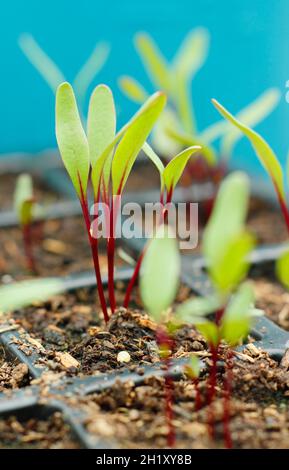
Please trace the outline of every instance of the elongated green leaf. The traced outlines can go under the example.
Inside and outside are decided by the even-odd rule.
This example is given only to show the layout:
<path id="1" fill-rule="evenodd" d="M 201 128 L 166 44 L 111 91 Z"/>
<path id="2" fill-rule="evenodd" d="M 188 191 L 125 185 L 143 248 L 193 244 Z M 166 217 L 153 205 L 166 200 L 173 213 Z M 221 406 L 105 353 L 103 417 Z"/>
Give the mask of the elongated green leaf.
<path id="1" fill-rule="evenodd" d="M 229 130 L 230 126 L 230 125 L 227 121 L 223 120 L 215 123 L 209 126 L 201 132 L 198 134 L 198 138 L 207 145 L 211 143 L 222 135 Z"/>
<path id="2" fill-rule="evenodd" d="M 119 194 L 122 192 L 135 160 L 138 154 L 145 142 L 155 123 L 166 103 L 166 98 L 164 94 L 160 92 L 153 95 L 147 100 L 138 113 L 131 124 L 128 127 L 122 139 L 118 145 L 115 152 L 112 164 L 112 176 L 113 194 Z"/>
<path id="3" fill-rule="evenodd" d="M 151 316 L 158 322 L 162 322 L 162 315 L 171 305 L 176 295 L 179 283 L 180 269 L 180 258 L 177 241 L 173 236 L 167 226 L 161 225 L 157 231 L 156 236 L 148 244 L 147 250 L 145 254 L 141 270 L 140 279 L 140 291 L 143 303 Z"/>
<path id="4" fill-rule="evenodd" d="M 280 91 L 274 88 L 268 90 L 259 97 L 252 103 L 243 110 L 237 114 L 237 119 L 244 124 L 249 127 L 254 127 L 261 121 L 267 117 L 273 110 L 276 106 L 280 100 Z M 243 135 L 241 131 L 236 127 L 224 136 L 221 146 L 221 154 L 228 158 L 231 156 L 234 147 L 238 141 Z"/>
<path id="5" fill-rule="evenodd" d="M 169 92 L 171 89 L 171 75 L 169 66 L 166 60 L 160 51 L 157 46 L 149 35 L 145 33 L 138 33 L 135 38 L 135 44 L 146 70 L 157 89 L 160 89 Z"/>
<path id="6" fill-rule="evenodd" d="M 33 216 L 32 212 L 34 203 L 33 186 L 32 179 L 29 174 L 21 174 L 17 179 L 15 191 L 14 196 L 14 208 L 17 214 L 20 224 L 23 225 L 29 224 L 32 222 Z"/>
<path id="7" fill-rule="evenodd" d="M 208 145 L 202 140 L 198 137 L 192 137 L 192 135 L 178 131 L 167 125 L 166 131 L 169 137 L 173 139 L 183 145 L 198 146 L 202 147 L 202 155 L 205 159 L 207 163 L 211 166 L 215 165 L 217 162 L 217 157 L 216 153 L 212 147 Z"/>
<path id="8" fill-rule="evenodd" d="M 107 59 L 110 51 L 110 48 L 108 44 L 104 42 L 100 42 L 102 43 L 97 44 L 90 55 L 87 60 L 77 74 L 73 82 L 73 86 L 77 97 L 82 106 L 84 103 L 85 96 L 89 86 L 99 71 L 101 70 Z"/>
<path id="9" fill-rule="evenodd" d="M 187 79 L 191 79 L 196 73 L 204 64 L 207 58 L 209 46 L 209 42 L 210 38 L 208 29 L 202 28 L 198 28 L 189 32 L 182 44 L 174 60 L 173 65 L 173 69 L 175 72 L 180 74 Z"/>
<path id="10" fill-rule="evenodd" d="M 177 307 L 175 316 L 177 320 L 187 324 L 196 324 L 196 316 L 199 320 L 200 317 L 205 316 L 218 310 L 221 306 L 221 298 L 216 294 L 205 297 L 193 298 L 188 300 L 181 304 Z"/>
<path id="11" fill-rule="evenodd" d="M 169 133 L 167 132 L 167 128 L 172 129 L 179 129 L 180 124 L 179 119 L 175 111 L 168 105 L 167 105 L 160 116 L 153 129 L 151 137 L 152 146 L 159 155 L 165 159 L 168 160 L 178 153 L 182 150 L 184 146 L 182 142 L 177 141 L 174 137 L 170 137 Z"/>
<path id="12" fill-rule="evenodd" d="M 274 185 L 280 196 L 285 201 L 285 195 L 282 168 L 275 154 L 268 144 L 259 134 L 240 122 L 231 114 L 220 104 L 216 100 L 212 100 L 213 104 L 224 118 L 225 118 L 234 125 L 248 138 L 252 145 L 261 163 L 264 167 L 273 181 Z"/>
<path id="13" fill-rule="evenodd" d="M 240 286 L 240 287 L 235 295 L 234 295 L 225 311 L 222 321 L 221 328 L 221 337 L 231 346 L 235 346 L 249 333 L 252 321 L 251 312 L 251 307 L 254 301 L 254 294 L 253 289 L 250 283 L 247 282 Z"/>
<path id="14" fill-rule="evenodd" d="M 162 191 L 164 185 L 163 174 L 164 170 L 164 166 L 161 160 L 151 147 L 146 141 L 145 143 L 142 148 L 142 149 L 158 170 L 160 177 L 160 185 Z"/>
<path id="15" fill-rule="evenodd" d="M 245 232 L 226 240 L 226 245 L 218 247 L 218 252 L 214 260 L 216 264 L 211 264 L 208 268 L 210 276 L 215 285 L 218 290 L 224 293 L 228 293 L 231 291 L 243 280 L 247 273 L 249 268 L 248 255 L 254 249 L 255 241 L 251 234 Z"/>
<path id="16" fill-rule="evenodd" d="M 116 119 L 114 102 L 112 93 L 109 87 L 105 85 L 98 85 L 95 89 L 91 97 L 89 106 L 87 130 L 88 141 L 90 153 L 90 160 L 92 169 L 94 169 L 97 161 L 105 150 L 112 142 L 114 140 L 116 128 Z M 103 167 L 103 182 L 104 186 L 103 190 L 107 195 L 108 191 L 111 167 L 111 161 L 113 152 L 111 151 Z"/>
<path id="17" fill-rule="evenodd" d="M 173 190 L 181 177 L 190 157 L 197 152 L 201 151 L 201 146 L 194 146 L 188 148 L 184 150 L 173 158 L 167 165 L 164 170 L 163 175 L 165 185 L 168 191 Z"/>
<path id="18" fill-rule="evenodd" d="M 31 63 L 48 84 L 54 93 L 61 82 L 65 82 L 65 78 L 62 72 L 47 54 L 41 48 L 32 35 L 26 33 L 19 36 L 19 45 L 21 49 Z"/>
<path id="19" fill-rule="evenodd" d="M 204 232 L 203 243 L 203 252 L 206 259 L 209 271 L 214 281 L 220 289 L 228 288 L 240 279 L 245 271 L 246 265 L 244 258 L 246 252 L 253 245 L 253 241 L 249 234 L 244 233 L 245 221 L 248 207 L 249 191 L 249 179 L 243 172 L 235 172 L 226 177 L 221 186 L 218 193 L 212 214 Z M 230 256 L 234 257 L 230 265 Z"/>
<path id="20" fill-rule="evenodd" d="M 276 273 L 279 280 L 288 288 L 289 286 L 289 251 L 284 252 L 279 258 L 276 263 Z"/>
<path id="21" fill-rule="evenodd" d="M 203 322 L 197 323 L 196 326 L 198 330 L 204 337 L 209 345 L 214 345 L 216 346 L 219 342 L 219 333 L 217 325 L 214 323 L 209 321 L 205 321 Z"/>
<path id="22" fill-rule="evenodd" d="M 124 76 L 119 79 L 118 83 L 120 88 L 125 95 L 133 101 L 139 104 L 141 104 L 148 98 L 148 94 L 145 90 L 142 85 L 133 78 L 128 76 Z"/>
<path id="23" fill-rule="evenodd" d="M 36 301 L 44 301 L 50 297 L 59 293 L 64 290 L 64 286 L 60 279 L 52 278 L 28 281 L 11 284 L 0 287 L 0 313 L 4 313 L 10 311 L 26 306 Z"/>
<path id="24" fill-rule="evenodd" d="M 63 162 L 79 197 L 82 198 L 82 193 L 86 195 L 88 181 L 90 164 L 89 155 L 89 148 L 86 136 L 81 123 L 73 90 L 70 84 L 66 82 L 58 87 L 56 98 L 56 134 L 58 145 Z"/>

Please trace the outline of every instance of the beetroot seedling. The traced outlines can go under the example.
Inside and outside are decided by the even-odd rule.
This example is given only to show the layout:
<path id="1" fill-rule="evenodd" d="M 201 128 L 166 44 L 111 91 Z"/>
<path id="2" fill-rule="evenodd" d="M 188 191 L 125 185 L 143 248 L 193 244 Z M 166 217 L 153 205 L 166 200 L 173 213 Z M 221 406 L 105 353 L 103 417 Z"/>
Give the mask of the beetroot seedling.
<path id="1" fill-rule="evenodd" d="M 33 252 L 32 231 L 33 218 L 34 220 L 33 214 L 35 207 L 35 200 L 33 192 L 33 185 L 31 176 L 28 174 L 22 174 L 17 179 L 14 197 L 14 207 L 22 232 L 23 243 L 26 261 L 27 269 L 35 274 L 36 268 Z"/>
<path id="2" fill-rule="evenodd" d="M 149 145 L 148 143 L 144 143 L 143 150 L 150 159 L 158 170 L 160 177 L 160 203 L 162 207 L 162 213 L 160 217 L 159 223 L 167 223 L 168 219 L 169 209 L 172 201 L 174 190 L 185 169 L 190 157 L 200 150 L 199 146 L 190 147 L 184 150 L 174 157 L 165 167 L 159 157 Z M 140 270 L 144 255 L 144 250 L 138 258 L 131 280 L 128 285 L 124 301 L 124 307 L 127 308 L 129 304 L 133 288 L 136 282 Z"/>
<path id="3" fill-rule="evenodd" d="M 249 182 L 245 174 L 239 173 L 234 173 L 225 179 L 220 188 L 212 215 L 204 233 L 203 250 L 208 273 L 215 292 L 206 298 L 196 298 L 187 301 L 177 309 L 177 318 L 185 323 L 193 323 L 205 338 L 211 351 L 211 365 L 208 383 L 207 402 L 209 406 L 208 422 L 210 435 L 214 438 L 214 401 L 216 392 L 217 376 L 217 363 L 219 359 L 220 345 L 223 340 L 230 348 L 235 346 L 248 334 L 253 316 L 258 312 L 251 307 L 254 299 L 252 288 L 248 283 L 240 284 L 245 277 L 249 268 L 248 255 L 254 245 L 253 237 L 245 230 L 245 220 L 247 213 L 249 190 Z M 223 418 L 225 441 L 227 448 L 232 446 L 228 423 L 229 417 L 230 389 L 231 377 L 229 365 L 232 356 L 228 353 L 228 372 L 226 382 L 226 391 L 224 401 L 224 414 Z M 205 317 L 213 312 L 216 312 L 214 320 L 209 320 Z"/>
<path id="4" fill-rule="evenodd" d="M 115 310 L 114 279 L 115 229 L 120 203 L 120 198 L 124 190 L 128 178 L 137 156 L 165 105 L 166 99 L 164 94 L 156 93 L 148 99 L 138 112 L 132 118 L 119 132 L 115 133 L 116 122 L 113 96 L 109 88 L 104 85 L 99 85 L 92 94 L 89 107 L 87 131 L 87 137 L 82 126 L 72 88 L 68 83 L 64 83 L 58 89 L 56 99 L 56 131 L 58 144 L 64 164 L 74 186 L 81 205 L 92 253 L 100 301 L 105 321 L 109 320 L 103 288 L 98 255 L 98 242 L 97 223 L 91 226 L 88 205 L 87 192 L 88 182 L 91 177 L 94 199 L 94 218 L 99 216 L 98 203 L 103 202 L 109 209 L 106 215 L 107 235 L 108 281 L 109 300 L 112 314 Z"/>
<path id="5" fill-rule="evenodd" d="M 41 47 L 31 34 L 26 33 L 19 36 L 19 46 L 26 57 L 46 82 L 54 94 L 60 84 L 66 80 L 65 76 L 58 66 Z M 84 110 L 85 100 L 89 87 L 106 62 L 110 51 L 109 45 L 104 42 L 95 45 L 95 46 L 88 58 L 79 70 L 73 81 L 73 86 L 80 105 L 81 112 L 81 116 L 85 115 Z"/>
<path id="6" fill-rule="evenodd" d="M 232 131 L 226 121 L 218 121 L 200 132 L 195 113 L 191 92 L 192 83 L 196 75 L 204 65 L 208 55 L 210 38 L 208 30 L 204 28 L 198 28 L 188 33 L 172 61 L 168 62 L 153 39 L 146 33 L 138 33 L 135 38 L 135 46 L 153 87 L 164 90 L 168 97 L 168 105 L 157 124 L 152 135 L 152 144 L 154 148 L 162 157 L 166 159 L 179 152 L 185 147 L 198 145 L 202 147 L 199 159 L 191 162 L 187 168 L 186 175 L 189 180 L 200 178 L 210 178 L 216 185 L 225 174 L 228 161 L 241 134 Z M 240 112 L 238 116 L 250 126 L 255 126 L 269 115 L 279 102 L 281 94 L 277 89 L 269 89 Z M 120 89 L 134 102 L 143 103 L 149 93 L 134 79 L 128 76 L 124 76 L 119 79 Z M 219 159 L 215 141 L 224 135 L 219 152 Z"/>
<path id="7" fill-rule="evenodd" d="M 140 275 L 140 291 L 143 303 L 150 315 L 158 325 L 156 336 L 156 340 L 159 348 L 161 358 L 166 367 L 165 388 L 166 416 L 168 430 L 167 437 L 167 441 L 168 447 L 174 447 L 175 443 L 175 431 L 173 423 L 173 384 L 170 374 L 171 353 L 173 346 L 173 338 L 170 333 L 167 323 L 167 310 L 172 303 L 176 295 L 179 283 L 180 267 L 180 260 L 177 242 L 167 225 L 160 225 L 156 232 L 156 236 L 149 242 L 145 253 Z"/>

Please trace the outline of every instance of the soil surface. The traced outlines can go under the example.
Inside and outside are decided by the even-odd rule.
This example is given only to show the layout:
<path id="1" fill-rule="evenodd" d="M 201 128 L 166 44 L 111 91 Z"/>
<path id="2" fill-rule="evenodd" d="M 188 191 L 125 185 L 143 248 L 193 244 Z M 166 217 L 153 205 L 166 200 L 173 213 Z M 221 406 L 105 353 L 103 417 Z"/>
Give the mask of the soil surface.
<path id="1" fill-rule="evenodd" d="M 239 360 L 234 362 L 232 373 L 232 395 L 229 405 L 230 422 L 229 426 L 234 448 L 288 448 L 289 444 L 289 373 L 287 367 L 280 367 L 264 353 L 253 349 L 239 356 Z M 109 390 L 83 398 L 73 398 L 69 400 L 70 404 L 83 408 L 88 414 L 86 425 L 89 432 L 106 439 L 116 447 L 129 448 L 162 448 L 167 446 L 167 425 L 165 417 L 165 392 L 164 379 L 151 378 L 145 381 L 142 385 L 136 386 L 128 382 L 124 384 L 118 383 Z M 174 385 L 174 414 L 173 421 L 176 433 L 176 448 L 224 448 L 223 413 L 224 372 L 219 369 L 217 391 L 217 396 L 212 409 L 207 404 L 208 377 L 204 376 L 199 380 L 198 388 L 201 399 L 201 408 L 195 412 L 196 385 L 190 380 L 184 379 Z M 213 408 L 214 421 L 214 439 L 209 438 L 208 425 Z"/>
<path id="2" fill-rule="evenodd" d="M 280 243 L 288 240 L 288 232 L 281 213 L 278 207 L 272 207 L 264 202 L 256 198 L 252 198 L 250 202 L 248 221 L 248 228 L 255 236 L 257 245 L 263 244 Z"/>
<path id="3" fill-rule="evenodd" d="M 46 364 L 52 370 L 64 370 L 69 373 L 94 374 L 120 369 L 125 367 L 134 368 L 159 361 L 159 357 L 155 340 L 157 325 L 150 320 L 148 316 L 139 310 L 128 310 L 121 308 L 112 316 L 106 327 L 100 315 L 100 309 L 95 289 L 80 289 L 72 293 L 55 296 L 52 300 L 13 312 L 13 319 L 19 326 L 24 328 L 34 338 L 40 341 L 46 351 L 39 350 L 42 364 Z M 174 357 L 182 357 L 192 350 L 201 355 L 206 355 L 205 343 L 200 335 L 190 328 L 183 328 L 177 333 L 174 349 Z M 124 293 L 124 284 L 119 282 L 116 296 L 118 305 L 122 304 Z M 181 285 L 177 300 L 179 302 L 188 297 L 190 289 Z M 129 363 L 123 363 L 118 356 L 121 351 L 126 351 L 129 355 Z M 140 300 L 136 291 L 133 301 L 133 306 L 141 308 Z M 66 364 L 64 353 L 68 353 L 71 360 Z"/>
<path id="4" fill-rule="evenodd" d="M 45 221 L 42 226 L 39 225 L 34 227 L 34 238 L 33 251 L 38 275 L 43 276 L 65 275 L 73 273 L 91 270 L 93 269 L 93 265 L 90 248 L 82 217 L 70 217 L 62 219 Z M 25 277 L 29 277 L 26 267 L 26 260 L 24 254 L 22 234 L 18 227 L 10 228 L 0 229 L 0 244 L 1 248 L 0 259 L 0 281 L 5 282 L 15 279 L 19 279 Z M 106 256 L 103 251 L 100 254 L 100 263 L 103 271 L 106 271 Z M 116 261 L 117 265 L 121 264 L 121 260 L 116 255 Z M 105 242 L 101 240 L 100 249 L 105 247 Z"/>
<path id="5" fill-rule="evenodd" d="M 45 420 L 40 420 L 33 418 L 26 421 L 20 421 L 15 417 L 10 417 L 5 420 L 0 418 L 0 448 L 21 449 L 79 449 L 80 447 L 79 443 L 75 440 L 68 425 L 63 420 L 61 413 L 55 412 Z"/>
<path id="6" fill-rule="evenodd" d="M 5 352 L 2 346 L 0 344 L 0 393 L 8 389 L 12 389 L 24 386 L 29 385 L 29 375 L 27 366 L 24 364 L 20 364 L 15 360 L 11 360 L 6 357 Z"/>

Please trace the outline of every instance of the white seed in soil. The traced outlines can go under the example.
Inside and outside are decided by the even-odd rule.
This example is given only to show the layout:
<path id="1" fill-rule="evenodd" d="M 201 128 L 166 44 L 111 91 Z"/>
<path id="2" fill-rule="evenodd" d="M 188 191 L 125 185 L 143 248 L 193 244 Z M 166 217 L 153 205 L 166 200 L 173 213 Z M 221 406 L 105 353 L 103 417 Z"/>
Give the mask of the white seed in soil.
<path id="1" fill-rule="evenodd" d="M 126 363 L 130 362 L 131 358 L 130 354 L 126 351 L 122 351 L 118 353 L 117 357 L 117 361 L 121 363 Z"/>

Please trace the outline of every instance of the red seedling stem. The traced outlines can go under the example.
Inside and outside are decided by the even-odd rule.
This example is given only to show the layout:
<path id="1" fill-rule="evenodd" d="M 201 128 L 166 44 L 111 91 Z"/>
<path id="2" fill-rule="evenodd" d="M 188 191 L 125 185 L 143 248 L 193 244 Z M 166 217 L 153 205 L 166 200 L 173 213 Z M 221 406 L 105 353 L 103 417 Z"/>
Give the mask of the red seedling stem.
<path id="1" fill-rule="evenodd" d="M 288 208 L 284 199 L 276 185 L 274 184 L 275 189 L 277 194 L 278 199 L 281 209 L 284 219 L 287 228 L 288 234 L 289 232 L 289 213 Z"/>
<path id="2" fill-rule="evenodd" d="M 138 259 L 132 276 L 128 285 L 126 292 L 123 306 L 126 308 L 128 308 L 130 301 L 133 288 L 137 280 L 140 270 L 145 253 L 145 250 L 143 250 Z"/>
<path id="3" fill-rule="evenodd" d="M 32 227 L 31 224 L 24 224 L 22 227 L 23 242 L 26 260 L 28 270 L 32 273 L 36 273 L 37 272 L 33 253 L 32 242 L 32 236 L 31 231 Z"/>
<path id="4" fill-rule="evenodd" d="M 91 226 L 89 213 L 88 208 L 87 200 L 83 192 L 81 183 L 80 182 L 81 191 L 81 195 L 80 202 L 84 219 L 87 232 L 92 254 L 96 279 L 98 293 L 100 302 L 104 317 L 105 323 L 108 323 L 109 317 L 107 310 L 102 281 L 101 273 L 100 269 L 98 249 L 98 239 L 91 234 Z"/>
<path id="5" fill-rule="evenodd" d="M 127 288 L 123 306 L 126 308 L 128 308 L 130 302 L 132 291 L 136 283 L 141 267 L 143 259 L 145 254 L 145 250 L 143 250 L 138 259 L 132 276 Z M 161 223 L 166 220 L 167 220 L 167 208 L 166 210 L 165 207 L 161 215 L 159 223 Z M 167 197 L 167 204 L 171 202 L 173 194 L 173 187 L 168 194 Z M 161 192 L 160 197 L 160 204 L 164 207 L 164 194 L 165 193 Z"/>
<path id="6" fill-rule="evenodd" d="M 115 242 L 114 219 L 114 197 L 112 196 L 110 208 L 109 232 L 109 236 L 107 246 L 107 251 L 108 273 L 108 283 L 109 299 L 112 315 L 115 311 L 116 305 L 114 289 L 114 266 L 115 246 Z"/>
<path id="7" fill-rule="evenodd" d="M 171 353 L 173 346 L 173 341 L 168 334 L 163 328 L 159 328 L 156 334 L 156 338 L 158 345 L 160 349 L 165 351 L 165 358 L 163 359 L 165 367 L 165 412 L 168 431 L 167 436 L 167 446 L 174 449 L 176 440 L 175 430 L 173 422 L 173 406 L 174 390 L 173 381 L 170 375 L 171 357 Z"/>
<path id="8" fill-rule="evenodd" d="M 199 379 L 197 378 L 195 378 L 193 382 L 195 387 L 195 412 L 199 411 L 201 408 L 202 404 L 200 392 L 199 385 Z"/>
<path id="9" fill-rule="evenodd" d="M 229 349 L 226 356 L 226 373 L 224 387 L 224 392 L 223 419 L 224 441 L 226 449 L 231 449 L 233 445 L 232 440 L 230 429 L 230 412 L 231 390 L 232 379 L 233 357 L 233 352 Z"/>

